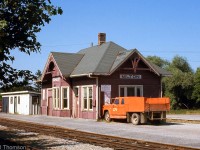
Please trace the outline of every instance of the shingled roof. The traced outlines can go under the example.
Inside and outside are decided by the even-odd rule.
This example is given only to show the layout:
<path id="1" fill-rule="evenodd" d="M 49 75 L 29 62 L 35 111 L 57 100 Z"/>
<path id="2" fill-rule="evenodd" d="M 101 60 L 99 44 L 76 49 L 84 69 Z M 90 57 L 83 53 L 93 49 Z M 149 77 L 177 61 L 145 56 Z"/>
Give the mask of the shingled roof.
<path id="1" fill-rule="evenodd" d="M 117 55 L 121 52 L 125 52 L 127 50 L 122 47 L 112 42 L 108 42 L 101 45 L 95 46 L 79 51 L 78 54 L 84 54 L 84 56 L 82 60 L 80 61 L 78 65 L 74 70 L 71 75 L 72 77 L 78 75 L 82 75 L 92 73 L 90 74 L 103 75 L 107 75 L 109 74 L 113 64 L 116 59 Z"/>
<path id="2" fill-rule="evenodd" d="M 82 54 L 65 53 L 56 52 L 52 52 L 53 57 L 56 62 L 56 65 L 57 63 L 59 69 L 63 76 L 68 77 L 80 62 L 84 55 Z"/>
<path id="3" fill-rule="evenodd" d="M 63 76 L 67 77 L 88 76 L 89 74 L 94 75 L 110 75 L 135 53 L 137 53 L 146 64 L 152 70 L 159 76 L 167 76 L 171 75 L 171 73 L 146 60 L 146 58 L 141 55 L 137 49 L 130 50 L 126 50 L 126 49 L 118 45 L 113 42 L 106 42 L 105 44 L 90 47 L 79 51 L 78 53 L 66 53 L 52 52 L 53 57 L 59 69 Z"/>

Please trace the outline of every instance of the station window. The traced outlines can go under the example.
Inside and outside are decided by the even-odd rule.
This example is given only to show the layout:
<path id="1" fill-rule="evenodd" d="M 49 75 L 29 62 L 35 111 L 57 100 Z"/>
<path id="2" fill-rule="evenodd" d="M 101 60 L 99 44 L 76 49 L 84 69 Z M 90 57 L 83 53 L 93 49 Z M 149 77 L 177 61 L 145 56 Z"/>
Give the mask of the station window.
<path id="1" fill-rule="evenodd" d="M 74 93 L 75 97 L 78 97 L 78 87 L 75 87 L 74 89 Z"/>
<path id="2" fill-rule="evenodd" d="M 61 87 L 61 89 L 58 87 L 56 87 L 52 88 L 53 105 L 53 108 L 56 109 L 69 109 L 69 87 L 65 86 L 63 87 Z"/>
<path id="3" fill-rule="evenodd" d="M 119 88 L 119 96 L 123 97 L 126 96 L 139 96 L 137 97 L 143 96 L 143 86 L 141 85 L 120 85 Z"/>
<path id="4" fill-rule="evenodd" d="M 83 93 L 82 98 L 83 110 L 92 110 L 92 101 L 93 97 L 92 94 L 93 96 L 93 91 L 92 86 L 87 86 L 89 87 L 83 87 L 82 89 Z"/>
<path id="5" fill-rule="evenodd" d="M 64 109 L 68 109 L 69 107 L 69 87 L 61 87 L 61 95 L 62 97 L 61 98 L 62 102 L 61 100 L 62 106 L 61 108 Z"/>
<path id="6" fill-rule="evenodd" d="M 60 107 L 60 97 L 59 99 L 60 95 L 60 91 L 58 87 L 56 87 L 52 89 L 53 97 L 53 108 L 55 109 L 59 109 Z"/>
<path id="7" fill-rule="evenodd" d="M 13 97 L 10 97 L 10 104 L 13 104 Z"/>
<path id="8" fill-rule="evenodd" d="M 42 98 L 44 101 L 46 97 L 45 96 L 45 89 L 43 89 L 42 92 Z"/>

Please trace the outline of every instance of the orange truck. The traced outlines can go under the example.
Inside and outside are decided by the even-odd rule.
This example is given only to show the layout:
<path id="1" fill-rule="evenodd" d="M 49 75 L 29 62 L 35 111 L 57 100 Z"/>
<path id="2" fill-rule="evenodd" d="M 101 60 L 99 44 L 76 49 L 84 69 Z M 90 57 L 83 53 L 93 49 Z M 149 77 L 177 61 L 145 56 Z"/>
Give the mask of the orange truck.
<path id="1" fill-rule="evenodd" d="M 165 122 L 166 120 L 166 112 L 170 110 L 170 99 L 168 98 L 155 98 L 137 97 L 117 97 L 114 99 L 112 104 L 103 105 L 103 115 L 106 121 L 108 122 L 112 119 L 127 119 L 127 122 L 131 122 L 135 125 L 137 125 L 141 123 L 147 123 L 147 121 L 161 121 Z"/>

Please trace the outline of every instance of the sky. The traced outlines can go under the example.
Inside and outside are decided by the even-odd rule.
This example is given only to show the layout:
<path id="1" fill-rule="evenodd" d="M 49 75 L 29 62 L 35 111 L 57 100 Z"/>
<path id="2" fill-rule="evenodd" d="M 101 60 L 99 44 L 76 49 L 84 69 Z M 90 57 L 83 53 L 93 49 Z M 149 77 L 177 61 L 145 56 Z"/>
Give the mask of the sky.
<path id="1" fill-rule="evenodd" d="M 106 42 L 112 41 L 128 50 L 135 48 L 138 49 L 143 56 L 157 56 L 170 61 L 177 55 L 185 57 L 194 71 L 200 66 L 200 0 L 52 0 L 52 2 L 55 6 L 59 6 L 64 10 L 62 15 L 53 16 L 51 22 L 43 27 L 41 32 L 37 34 L 38 41 L 42 44 L 41 53 L 31 53 L 30 56 L 15 50 L 11 53 L 15 56 L 15 60 L 12 65 L 12 66 L 18 69 L 30 70 L 34 73 L 38 70 L 43 71 L 50 52 L 58 52 L 75 53 L 82 49 L 90 47 L 92 42 L 94 46 L 97 45 L 98 37 L 98 33 L 102 32 L 106 34 Z"/>

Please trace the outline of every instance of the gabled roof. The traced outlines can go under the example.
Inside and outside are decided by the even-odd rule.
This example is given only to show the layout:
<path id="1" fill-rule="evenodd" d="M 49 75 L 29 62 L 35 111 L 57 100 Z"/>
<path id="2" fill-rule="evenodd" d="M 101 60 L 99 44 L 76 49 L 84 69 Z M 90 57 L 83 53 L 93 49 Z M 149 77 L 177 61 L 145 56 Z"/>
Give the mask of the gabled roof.
<path id="1" fill-rule="evenodd" d="M 160 74 L 163 76 L 171 76 L 172 74 L 172 73 L 154 64 L 150 62 L 148 63 L 150 64 L 153 69 L 154 67 L 154 71 L 155 70 Z"/>
<path id="2" fill-rule="evenodd" d="M 62 75 L 62 76 L 67 77 L 90 76 L 88 75 L 110 75 L 117 69 L 135 53 L 139 55 L 142 60 L 153 72 L 159 76 L 167 76 L 171 75 L 171 73 L 146 60 L 146 58 L 136 49 L 131 50 L 127 50 L 124 48 L 112 42 L 103 43 L 105 44 L 90 47 L 79 51 L 78 53 L 67 53 L 53 52 L 51 53 Z"/>
<path id="3" fill-rule="evenodd" d="M 68 53 L 52 52 L 53 57 L 56 62 L 57 65 L 59 69 L 63 76 L 67 77 L 70 76 L 70 75 L 76 67 L 80 62 L 84 55 L 85 54 L 78 54 Z"/>
<path id="4" fill-rule="evenodd" d="M 172 74 L 168 71 L 152 63 L 145 58 L 139 51 L 135 49 L 135 52 L 141 57 L 148 67 L 152 69 L 158 76 L 171 76 Z"/>
<path id="5" fill-rule="evenodd" d="M 84 54 L 84 56 L 72 73 L 71 75 L 72 77 L 74 76 L 88 74 L 90 73 L 100 75 L 104 75 L 109 74 L 111 68 L 117 56 L 120 52 L 124 52 L 127 50 L 122 47 L 112 42 L 108 42 L 99 46 L 95 46 L 79 51 L 78 54 Z"/>
<path id="6" fill-rule="evenodd" d="M 50 58 L 53 57 L 53 59 L 54 59 L 57 66 L 62 76 L 67 77 L 69 77 L 72 72 L 74 69 L 78 64 L 84 55 L 82 54 L 67 53 L 55 52 L 51 52 L 49 56 L 46 64 L 41 77 L 38 81 L 39 82 L 41 82 L 44 78 L 46 71 L 47 73 L 48 66 L 50 62 Z"/>
<path id="7" fill-rule="evenodd" d="M 110 71 L 110 75 L 111 74 L 120 66 L 126 61 L 130 58 L 130 56 L 134 54 L 135 53 L 137 53 L 147 66 L 153 70 L 158 76 L 168 76 L 172 75 L 171 73 L 156 65 L 152 63 L 147 60 L 146 59 L 137 49 L 131 49 L 133 50 L 126 51 L 119 53 Z"/>

